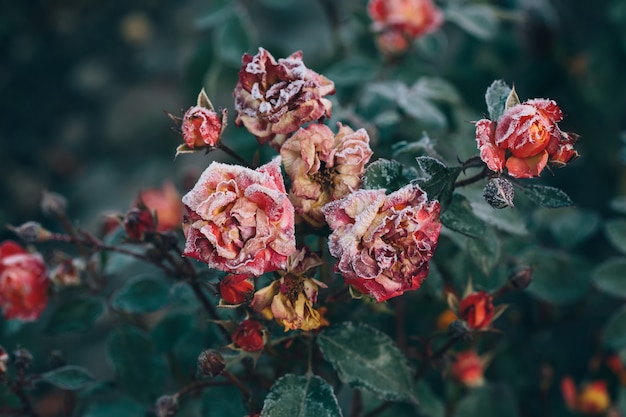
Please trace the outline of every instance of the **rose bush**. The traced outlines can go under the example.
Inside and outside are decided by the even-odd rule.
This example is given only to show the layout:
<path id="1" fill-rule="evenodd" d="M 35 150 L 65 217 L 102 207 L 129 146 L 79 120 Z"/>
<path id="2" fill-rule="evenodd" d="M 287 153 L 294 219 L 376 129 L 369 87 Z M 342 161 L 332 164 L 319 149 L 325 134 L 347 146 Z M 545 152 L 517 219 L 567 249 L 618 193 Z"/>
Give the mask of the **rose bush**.
<path id="1" fill-rule="evenodd" d="M 186 238 L 185 255 L 206 263 L 212 268 L 236 274 L 249 274 L 257 276 L 266 272 L 285 268 L 287 257 L 295 251 L 294 220 L 294 208 L 287 196 L 280 167 L 280 158 L 278 157 L 256 170 L 214 162 L 204 171 L 195 186 L 182 199 L 188 211 L 183 225 Z"/>
<path id="2" fill-rule="evenodd" d="M 342 274 L 346 283 L 352 285 L 362 292 L 374 296 L 378 302 L 400 295 L 406 291 L 418 289 L 429 272 L 429 261 L 435 249 L 441 228 L 439 217 L 440 206 L 438 201 L 429 201 L 425 193 L 416 185 L 410 184 L 386 196 L 384 190 L 358 190 L 344 198 L 327 204 L 323 209 L 326 220 L 333 232 L 329 237 L 328 246 L 331 255 L 339 259 L 335 269 Z"/>

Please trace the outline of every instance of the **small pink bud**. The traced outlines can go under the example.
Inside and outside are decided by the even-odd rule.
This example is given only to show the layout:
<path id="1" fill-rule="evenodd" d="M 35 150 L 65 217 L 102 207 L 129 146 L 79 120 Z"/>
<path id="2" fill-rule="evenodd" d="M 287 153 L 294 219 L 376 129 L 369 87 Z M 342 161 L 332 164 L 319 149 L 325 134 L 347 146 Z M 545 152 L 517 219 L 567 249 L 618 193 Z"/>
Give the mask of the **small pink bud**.
<path id="1" fill-rule="evenodd" d="M 183 118 L 181 129 L 184 141 L 188 148 L 192 149 L 197 148 L 212 147 L 216 146 L 220 138 L 222 130 L 222 121 L 216 112 L 200 106 L 194 106 L 187 110 Z"/>

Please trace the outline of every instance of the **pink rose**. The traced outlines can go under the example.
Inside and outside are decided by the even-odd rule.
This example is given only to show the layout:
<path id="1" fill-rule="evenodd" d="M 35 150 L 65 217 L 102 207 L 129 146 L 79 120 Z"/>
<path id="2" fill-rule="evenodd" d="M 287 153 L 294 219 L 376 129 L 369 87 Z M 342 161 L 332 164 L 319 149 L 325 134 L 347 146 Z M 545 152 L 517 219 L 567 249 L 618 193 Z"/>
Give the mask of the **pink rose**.
<path id="1" fill-rule="evenodd" d="M 238 113 L 236 120 L 238 126 L 244 125 L 257 139 L 262 144 L 269 142 L 274 149 L 279 150 L 288 135 L 306 123 L 317 120 L 324 116 L 330 117 L 332 103 L 323 96 L 335 93 L 334 83 L 325 77 L 309 69 L 303 64 L 301 52 L 295 52 L 287 58 L 277 60 L 264 48 L 259 48 L 258 54 L 254 56 L 247 54 L 243 56 L 241 69 L 239 73 L 239 81 L 234 91 L 235 107 Z"/>
<path id="2" fill-rule="evenodd" d="M 4 317 L 8 319 L 18 319 L 24 321 L 32 321 L 37 319 L 46 307 L 48 298 L 47 293 L 49 281 L 46 275 L 46 267 L 41 256 L 37 254 L 30 253 L 13 241 L 5 241 L 0 246 L 0 305 L 3 309 Z"/>
<path id="3" fill-rule="evenodd" d="M 553 100 L 534 99 L 511 107 L 505 111 L 498 121 L 483 119 L 476 123 L 476 138 L 481 158 L 492 171 L 501 172 L 506 167 L 509 175 L 518 178 L 538 177 L 548 163 L 558 166 L 562 166 L 579 155 L 573 148 L 578 136 L 572 133 L 562 132 L 557 124 L 563 117 L 561 110 Z"/>
<path id="4" fill-rule="evenodd" d="M 390 31 L 412 38 L 416 38 L 435 31 L 440 27 L 443 22 L 443 14 L 441 10 L 437 8 L 431 0 L 370 0 L 368 7 L 368 12 L 374 23 L 374 30 L 381 32 Z"/>
<path id="5" fill-rule="evenodd" d="M 289 255 L 295 251 L 294 219 L 294 208 L 287 196 L 280 168 L 280 158 L 276 157 L 273 161 L 254 170 L 242 167 L 214 162 L 205 170 L 194 187 L 182 199 L 188 210 L 183 226 L 186 238 L 186 245 L 184 254 L 206 263 L 212 268 L 236 274 L 248 274 L 257 276 L 266 272 L 284 269 Z"/>
<path id="6" fill-rule="evenodd" d="M 340 200 L 329 203 L 323 208 L 323 212 L 330 227 L 333 231 L 329 238 L 328 246 L 331 255 L 339 259 L 335 269 L 342 274 L 346 283 L 355 286 L 359 291 L 374 296 L 378 302 L 400 295 L 406 291 L 417 289 L 428 274 L 429 262 L 436 246 L 441 226 L 439 218 L 440 206 L 438 201 L 428 201 L 425 193 L 416 185 L 410 184 L 386 196 L 385 190 L 359 190 Z"/>
<path id="7" fill-rule="evenodd" d="M 187 110 L 183 117 L 181 128 L 184 141 L 188 148 L 192 149 L 197 148 L 216 146 L 220 138 L 222 131 L 222 121 L 216 112 L 200 106 L 193 106 Z"/>
<path id="8" fill-rule="evenodd" d="M 296 208 L 296 212 L 312 225 L 317 228 L 322 227 L 325 223 L 322 207 L 329 202 L 342 198 L 360 187 L 365 165 L 373 154 L 369 146 L 369 137 L 364 129 L 360 129 L 355 132 L 349 127 L 338 124 L 339 130 L 336 137 L 326 125 L 312 124 L 306 128 L 300 129 L 284 143 L 280 151 L 285 170 L 291 179 L 292 185 L 290 192 L 290 198 Z"/>

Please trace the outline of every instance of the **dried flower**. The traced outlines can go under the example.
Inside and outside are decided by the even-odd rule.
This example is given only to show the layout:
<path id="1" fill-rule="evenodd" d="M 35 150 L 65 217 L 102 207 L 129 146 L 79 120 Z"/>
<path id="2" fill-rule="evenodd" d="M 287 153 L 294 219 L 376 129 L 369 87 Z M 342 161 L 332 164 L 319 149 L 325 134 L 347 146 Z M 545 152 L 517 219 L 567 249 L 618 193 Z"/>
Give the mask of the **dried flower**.
<path id="1" fill-rule="evenodd" d="M 288 135 L 307 123 L 317 120 L 325 116 L 330 118 L 332 103 L 323 96 L 335 93 L 334 83 L 327 78 L 309 69 L 303 64 L 301 52 L 296 52 L 286 58 L 277 60 L 264 48 L 259 48 L 258 54 L 254 56 L 247 54 L 243 56 L 241 69 L 239 73 L 239 81 L 234 91 L 235 107 L 238 113 L 236 120 L 238 126 L 245 126 L 257 139 L 262 144 L 269 142 L 274 149 L 279 150 Z"/>
<path id="2" fill-rule="evenodd" d="M 278 157 L 256 170 L 214 162 L 206 169 L 192 190 L 183 197 L 183 201 L 188 211 L 183 227 L 187 241 L 184 254 L 206 263 L 212 268 L 236 274 L 260 275 L 266 272 L 282 269 L 286 266 L 287 257 L 295 251 L 294 212 L 293 206 L 287 196 L 280 168 L 280 158 Z"/>
<path id="3" fill-rule="evenodd" d="M 322 207 L 329 202 L 342 198 L 360 187 L 365 165 L 373 154 L 369 146 L 369 137 L 364 129 L 360 129 L 355 132 L 349 127 L 338 124 L 339 130 L 336 137 L 326 125 L 313 124 L 306 128 L 300 129 L 284 143 L 280 151 L 285 168 L 292 182 L 290 193 L 290 198 L 294 205 L 298 214 L 314 227 L 322 227 L 325 223 Z"/>
<path id="4" fill-rule="evenodd" d="M 439 217 L 440 206 L 438 201 L 429 201 L 424 191 L 416 185 L 410 184 L 386 196 L 385 190 L 361 190 L 353 192 L 343 199 L 332 202 L 323 207 L 323 212 L 329 225 L 333 231 L 329 238 L 328 246 L 331 254 L 340 260 L 335 267 L 342 275 L 346 283 L 355 286 L 359 291 L 374 296 L 378 302 L 400 295 L 406 291 L 417 289 L 428 274 L 429 268 L 429 261 L 435 249 L 441 228 Z"/>
<path id="5" fill-rule="evenodd" d="M 221 353 L 215 350 L 210 349 L 202 352 L 198 357 L 197 361 L 197 365 L 199 372 L 203 375 L 207 376 L 214 377 L 221 374 L 225 367 L 225 362 L 224 358 Z"/>

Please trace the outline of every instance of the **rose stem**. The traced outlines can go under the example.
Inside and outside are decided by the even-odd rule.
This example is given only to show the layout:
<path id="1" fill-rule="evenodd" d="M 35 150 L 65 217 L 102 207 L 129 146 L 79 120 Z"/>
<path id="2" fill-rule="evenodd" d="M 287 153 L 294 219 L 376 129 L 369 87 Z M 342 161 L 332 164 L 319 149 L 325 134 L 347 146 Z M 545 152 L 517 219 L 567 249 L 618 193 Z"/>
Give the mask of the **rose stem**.
<path id="1" fill-rule="evenodd" d="M 249 168 L 253 167 L 249 163 L 233 150 L 223 143 L 221 141 L 218 147 L 227 154 L 235 159 L 240 163 Z"/>

